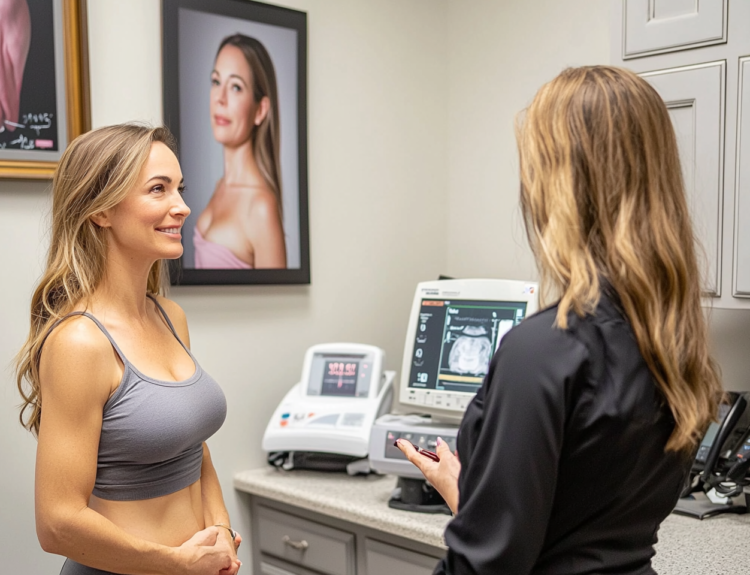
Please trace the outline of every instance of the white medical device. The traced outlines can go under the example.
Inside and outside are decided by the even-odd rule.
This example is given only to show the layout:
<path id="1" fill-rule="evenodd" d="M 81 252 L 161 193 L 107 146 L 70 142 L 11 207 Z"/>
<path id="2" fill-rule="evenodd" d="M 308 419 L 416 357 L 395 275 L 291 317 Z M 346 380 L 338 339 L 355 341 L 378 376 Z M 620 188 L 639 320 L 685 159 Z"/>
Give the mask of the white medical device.
<path id="1" fill-rule="evenodd" d="M 367 456 L 372 425 L 376 418 L 390 410 L 392 399 L 392 383 L 396 372 L 383 371 L 384 353 L 382 349 L 369 345 L 350 343 L 330 343 L 313 346 L 306 352 L 301 380 L 286 395 L 273 414 L 267 426 L 262 442 L 263 451 L 277 453 L 281 452 L 298 454 L 296 460 L 287 458 L 282 466 L 333 469 L 337 461 L 346 462 Z M 370 471 L 366 468 L 359 471 Z M 337 460 L 335 456 L 343 456 Z"/>
<path id="2" fill-rule="evenodd" d="M 454 449 L 459 423 L 467 406 L 480 387 L 489 369 L 489 363 L 505 334 L 538 308 L 538 285 L 532 282 L 508 280 L 468 279 L 425 282 L 418 284 L 414 298 L 406 336 L 398 397 L 400 401 L 399 411 L 408 415 L 388 414 L 378 419 L 373 426 L 369 451 L 370 465 L 373 470 L 415 479 L 422 476 L 393 444 L 396 439 L 403 438 L 424 449 L 434 451 L 438 435 Z"/>

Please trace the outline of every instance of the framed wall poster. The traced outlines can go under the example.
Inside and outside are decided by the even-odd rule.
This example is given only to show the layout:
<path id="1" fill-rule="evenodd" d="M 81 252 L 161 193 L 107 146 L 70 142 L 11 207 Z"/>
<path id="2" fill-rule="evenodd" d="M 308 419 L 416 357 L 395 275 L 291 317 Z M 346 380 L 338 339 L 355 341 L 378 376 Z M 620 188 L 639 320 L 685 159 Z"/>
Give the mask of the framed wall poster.
<path id="1" fill-rule="evenodd" d="M 86 0 L 0 0 L 0 178 L 51 178 L 58 161 L 70 141 L 90 128 L 90 115 L 88 109 L 88 73 L 86 39 Z"/>
<path id="2" fill-rule="evenodd" d="M 184 198 L 191 211 L 182 229 L 184 256 L 171 264 L 172 283 L 186 285 L 227 284 L 310 284 L 307 158 L 307 18 L 304 12 L 243 0 L 163 0 L 164 119 L 178 141 L 180 160 L 186 186 Z"/>

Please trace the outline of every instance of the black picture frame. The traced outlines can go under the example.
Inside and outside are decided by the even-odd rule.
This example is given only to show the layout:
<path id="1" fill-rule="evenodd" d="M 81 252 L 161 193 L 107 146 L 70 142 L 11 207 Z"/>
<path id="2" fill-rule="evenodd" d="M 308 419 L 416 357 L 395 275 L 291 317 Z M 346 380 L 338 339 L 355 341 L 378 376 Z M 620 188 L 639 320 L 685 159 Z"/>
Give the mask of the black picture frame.
<path id="1" fill-rule="evenodd" d="M 177 139 L 181 165 L 187 189 L 184 198 L 193 211 L 183 228 L 184 257 L 170 262 L 171 285 L 310 284 L 307 133 L 307 13 L 296 10 L 245 0 L 162 0 L 163 80 L 164 122 Z M 212 63 L 219 45 L 213 38 L 241 31 L 253 26 L 262 33 L 276 34 L 287 58 L 282 72 L 271 45 L 267 46 L 279 80 L 282 181 L 286 195 L 284 202 L 284 226 L 288 268 L 266 269 L 197 269 L 191 259 L 192 233 L 198 213 L 190 204 L 192 196 L 196 205 L 205 200 L 207 194 L 190 196 L 191 185 L 196 181 L 206 181 L 209 173 L 217 172 L 216 161 L 209 165 L 209 155 L 190 150 L 203 146 L 211 150 L 212 158 L 216 157 L 216 141 L 207 142 L 203 136 L 205 129 L 200 132 L 191 122 L 210 123 L 208 107 L 202 120 L 195 103 L 204 85 L 207 92 L 210 86 L 210 69 L 194 71 L 187 57 L 200 49 L 200 63 L 206 59 L 205 51 L 198 47 L 213 41 L 213 50 L 208 52 Z M 295 178 L 284 178 L 285 170 L 296 162 Z M 287 201 L 297 209 L 296 226 L 287 226 L 288 221 L 295 221 L 295 212 L 288 212 Z M 286 86 L 296 85 L 296 94 L 290 89 L 284 94 L 282 73 L 288 80 Z M 190 38 L 181 51 L 180 33 Z M 289 127 L 289 123 L 295 116 L 297 125 Z M 201 133 L 200 140 L 188 134 Z M 286 191 L 296 187 L 296 196 Z M 291 244 L 288 237 L 294 237 L 295 245 Z"/>

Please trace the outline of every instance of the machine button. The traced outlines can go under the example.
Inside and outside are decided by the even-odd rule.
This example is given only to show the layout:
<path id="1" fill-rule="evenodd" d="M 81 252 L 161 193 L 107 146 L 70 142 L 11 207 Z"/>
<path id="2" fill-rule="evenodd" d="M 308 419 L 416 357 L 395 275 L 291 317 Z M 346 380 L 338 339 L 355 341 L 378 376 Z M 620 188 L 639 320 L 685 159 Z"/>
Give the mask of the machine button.
<path id="1" fill-rule="evenodd" d="M 335 426 L 340 416 L 341 415 L 337 413 L 335 413 L 316 417 L 307 422 L 307 425 L 312 426 L 322 425 L 329 426 Z"/>
<path id="2" fill-rule="evenodd" d="M 281 416 L 282 419 L 288 419 L 290 417 L 290 413 L 283 413 Z"/>
<path id="3" fill-rule="evenodd" d="M 345 413 L 342 418 L 340 425 L 344 426 L 359 427 L 364 426 L 365 414 L 361 413 Z"/>
<path id="4" fill-rule="evenodd" d="M 434 404 L 434 396 L 430 394 L 426 394 L 424 397 L 424 404 L 428 406 L 430 406 Z"/>
<path id="5" fill-rule="evenodd" d="M 445 407 L 447 408 L 451 408 L 453 407 L 455 398 L 451 395 L 447 395 L 445 399 Z"/>

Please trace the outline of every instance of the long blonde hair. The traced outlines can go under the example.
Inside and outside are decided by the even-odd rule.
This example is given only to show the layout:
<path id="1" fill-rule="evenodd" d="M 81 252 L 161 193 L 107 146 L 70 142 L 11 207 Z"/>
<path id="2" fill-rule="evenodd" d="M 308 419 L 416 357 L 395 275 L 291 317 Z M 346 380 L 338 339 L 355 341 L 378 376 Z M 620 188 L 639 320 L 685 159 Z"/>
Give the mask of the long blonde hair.
<path id="1" fill-rule="evenodd" d="M 16 359 L 17 385 L 23 400 L 19 416 L 22 425 L 34 433 L 38 433 L 42 407 L 39 377 L 39 358 L 46 335 L 52 324 L 72 311 L 79 302 L 88 300 L 102 281 L 106 267 L 107 245 L 105 232 L 91 220 L 91 216 L 116 206 L 137 184 L 141 170 L 148 158 L 153 142 L 162 142 L 175 151 L 174 139 L 165 127 L 152 128 L 134 124 L 125 124 L 106 127 L 79 136 L 68 147 L 62 157 L 53 178 L 52 230 L 46 268 L 32 298 L 29 336 Z M 167 268 L 159 259 L 149 271 L 147 289 L 153 293 L 162 293 L 168 283 Z"/>
<path id="2" fill-rule="evenodd" d="M 603 282 L 608 282 L 617 293 L 640 350 L 676 423 L 665 450 L 689 452 L 716 414 L 722 391 L 717 368 L 709 353 L 705 320 L 701 306 L 700 274 L 696 259 L 695 241 L 683 185 L 676 139 L 667 110 L 657 92 L 645 81 L 630 71 L 611 67 L 597 66 L 567 69 L 539 90 L 517 130 L 521 172 L 521 205 L 530 242 L 540 269 L 544 293 L 560 297 L 555 324 L 564 330 L 570 310 L 580 316 L 595 312 Z"/>

